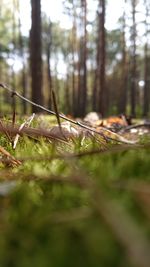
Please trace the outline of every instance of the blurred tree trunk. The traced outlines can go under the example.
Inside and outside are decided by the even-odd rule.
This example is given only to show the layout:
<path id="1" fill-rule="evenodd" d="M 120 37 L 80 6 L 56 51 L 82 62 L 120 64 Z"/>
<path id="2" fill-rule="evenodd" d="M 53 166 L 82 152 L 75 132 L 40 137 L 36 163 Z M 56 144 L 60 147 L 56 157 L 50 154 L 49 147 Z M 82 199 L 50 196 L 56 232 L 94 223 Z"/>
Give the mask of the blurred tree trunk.
<path id="1" fill-rule="evenodd" d="M 99 0 L 99 7 L 100 12 L 101 10 L 99 18 L 100 22 L 100 26 L 101 24 L 99 31 L 100 29 L 100 74 L 99 91 L 99 111 L 104 117 L 106 114 L 107 108 L 106 104 L 106 99 L 107 95 L 105 81 L 105 44 L 106 46 L 105 41 L 105 0 Z"/>
<path id="2" fill-rule="evenodd" d="M 19 15 L 18 20 L 19 36 L 19 47 L 20 55 L 22 63 L 21 78 L 21 84 L 23 91 L 23 95 L 26 99 L 27 95 L 27 85 L 26 68 L 25 61 L 24 48 L 23 39 L 21 31 L 21 25 L 20 16 L 20 12 L 19 1 L 17 1 L 18 17 Z M 26 114 L 27 112 L 27 103 L 26 101 L 22 101 L 23 114 Z"/>
<path id="3" fill-rule="evenodd" d="M 47 70 L 48 82 L 49 92 L 48 107 L 50 110 L 52 107 L 52 96 L 53 84 L 52 80 L 51 65 L 51 56 L 52 40 L 52 24 L 50 20 L 49 21 L 49 25 L 47 33 L 48 39 L 46 50 L 47 66 Z"/>
<path id="4" fill-rule="evenodd" d="M 122 29 L 122 62 L 121 79 L 120 97 L 119 100 L 119 113 L 125 114 L 126 113 L 127 97 L 127 87 L 128 71 L 128 61 L 127 57 L 126 42 L 125 34 L 126 32 L 126 14 L 124 10 L 123 14 Z M 125 1 L 124 1 L 126 5 L 126 0 Z"/>
<path id="5" fill-rule="evenodd" d="M 105 80 L 105 58 L 106 60 L 105 53 L 106 40 L 105 35 L 105 0 L 99 0 L 98 5 L 97 16 L 98 24 L 97 43 L 96 65 L 95 74 L 95 78 L 93 92 L 93 109 L 100 112 L 102 116 L 105 116 L 108 108 L 106 105 L 107 97 L 106 87 Z"/>
<path id="6" fill-rule="evenodd" d="M 143 116 L 147 116 L 149 111 L 149 107 L 150 95 L 149 91 L 150 83 L 150 61 L 149 52 L 148 43 L 149 27 L 150 25 L 148 21 L 149 15 L 150 17 L 149 10 L 149 4 L 147 0 L 144 0 L 144 4 L 146 9 L 145 20 L 145 33 L 146 41 L 144 49 L 144 79 L 145 85 L 144 83 L 143 106 Z"/>
<path id="7" fill-rule="evenodd" d="M 42 53 L 41 34 L 41 1 L 39 0 L 31 0 L 31 9 L 32 9 L 31 13 L 32 13 L 31 17 L 32 21 L 30 37 L 30 52 L 31 68 L 32 88 L 32 101 L 36 102 L 38 104 L 43 105 L 42 83 Z M 41 111 L 39 107 L 32 106 L 32 112 L 39 112 Z"/>
<path id="8" fill-rule="evenodd" d="M 98 88 L 100 87 L 99 84 L 100 65 L 100 27 L 101 29 L 100 17 L 99 10 L 97 10 L 97 30 L 96 47 L 96 64 L 95 71 L 94 76 L 95 74 L 94 81 L 93 89 L 92 102 L 92 107 L 93 111 L 98 111 L 98 105 L 99 107 L 98 100 Z M 98 7 L 99 9 L 99 4 Z"/>
<path id="9" fill-rule="evenodd" d="M 76 8 L 73 2 L 73 18 L 72 35 L 72 112 L 75 117 L 76 117 L 77 113 L 77 100 L 78 96 L 77 95 L 78 91 L 77 93 L 76 78 L 77 75 L 76 70 L 77 70 L 76 65 L 77 65 L 76 62 L 75 58 L 77 53 L 77 32 L 76 17 L 77 13 L 76 15 Z"/>
<path id="10" fill-rule="evenodd" d="M 65 92 L 65 111 L 68 115 L 71 109 L 70 104 L 70 84 L 69 69 L 69 63 L 68 65 L 66 77 L 66 81 Z"/>
<path id="11" fill-rule="evenodd" d="M 16 9 L 16 2 L 17 1 L 13 0 L 13 6 L 12 21 L 12 37 L 13 51 L 12 51 L 15 56 L 16 43 L 17 41 L 16 21 L 15 19 Z M 15 89 L 16 91 L 16 77 L 15 73 L 14 68 L 15 59 L 12 60 L 14 61 L 13 64 L 11 66 L 11 85 L 14 91 Z M 13 112 L 16 108 L 16 99 L 13 95 L 12 100 L 12 110 Z"/>
<path id="12" fill-rule="evenodd" d="M 134 118 L 136 114 L 136 103 L 137 85 L 137 67 L 136 50 L 136 39 L 137 35 L 136 24 L 136 18 L 135 20 L 136 12 L 136 8 L 137 0 L 131 0 L 132 12 L 132 19 L 131 36 L 131 58 L 130 56 L 131 61 L 130 63 L 131 69 L 130 74 L 131 72 L 131 114 Z"/>
<path id="13" fill-rule="evenodd" d="M 150 69 L 149 68 L 149 61 L 150 59 L 148 57 L 148 45 L 146 42 L 145 46 L 145 50 L 144 48 L 145 52 L 144 65 L 144 80 L 145 84 L 144 84 L 143 105 L 143 116 L 147 116 L 148 115 L 149 107 L 149 82 L 148 78 Z"/>
<path id="14" fill-rule="evenodd" d="M 57 105 L 58 103 L 58 109 L 60 106 L 60 88 L 59 77 L 58 68 L 59 60 L 58 55 L 56 50 L 55 55 L 55 59 L 54 74 L 54 82 L 53 87 L 56 99 Z"/>
<path id="15" fill-rule="evenodd" d="M 78 116 L 84 116 L 86 112 L 87 96 L 87 68 L 86 64 L 87 60 L 87 28 L 86 30 L 87 22 L 87 1 L 85 0 L 81 0 L 82 14 L 82 22 L 81 22 L 83 26 L 83 33 L 80 39 L 79 58 L 79 72 L 78 91 L 78 103 L 79 107 L 78 112 Z"/>

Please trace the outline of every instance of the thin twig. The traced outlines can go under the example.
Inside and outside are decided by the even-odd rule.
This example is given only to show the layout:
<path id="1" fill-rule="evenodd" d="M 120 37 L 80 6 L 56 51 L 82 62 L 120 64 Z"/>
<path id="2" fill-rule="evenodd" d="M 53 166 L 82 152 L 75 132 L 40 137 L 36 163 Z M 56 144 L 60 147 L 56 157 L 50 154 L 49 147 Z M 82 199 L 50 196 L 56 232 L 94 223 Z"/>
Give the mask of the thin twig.
<path id="1" fill-rule="evenodd" d="M 16 118 L 16 112 L 14 108 L 12 119 L 12 126 L 14 127 L 15 126 Z"/>
<path id="2" fill-rule="evenodd" d="M 105 140 L 110 140 L 122 143 L 130 144 L 134 144 L 136 143 L 135 141 L 131 141 L 124 138 L 123 137 L 116 134 L 105 128 L 106 136 L 103 129 L 98 131 L 93 128 L 89 127 L 78 121 L 73 120 L 69 118 L 64 115 L 60 114 L 58 114 L 60 118 L 61 118 L 73 124 L 83 128 L 87 130 L 102 136 Z M 7 90 L 8 91 L 14 96 L 16 96 L 25 101 L 31 104 L 32 105 L 37 107 L 51 114 L 56 116 L 57 115 L 56 112 L 50 110 L 28 99 L 23 96 L 16 91 L 15 91 L 11 89 L 7 86 L 2 83 L 0 83 L 0 87 Z M 112 137 L 113 135 L 114 137 L 114 138 Z"/>
<path id="3" fill-rule="evenodd" d="M 146 123 L 141 123 L 133 125 L 131 125 L 127 126 L 119 131 L 119 133 L 123 133 L 129 131 L 129 130 L 143 127 L 150 127 L 150 122 L 144 122 Z"/>
<path id="4" fill-rule="evenodd" d="M 0 132 L 5 133 L 7 131 L 8 131 L 13 135 L 14 135 L 18 134 L 22 136 L 24 134 L 28 136 L 30 136 L 43 137 L 51 139 L 55 141 L 58 141 L 65 142 L 65 144 L 68 144 L 68 141 L 67 143 L 63 136 L 59 136 L 55 134 L 51 133 L 49 132 L 51 131 L 41 129 L 37 129 L 29 127 L 27 128 L 28 127 L 23 128 L 21 132 L 19 130 L 19 126 L 16 126 L 14 129 L 13 127 L 9 125 L 5 126 L 3 124 L 3 128 L 0 124 Z"/>
<path id="5" fill-rule="evenodd" d="M 71 153 L 58 155 L 46 156 L 30 156 L 17 158 L 17 160 L 22 161 L 20 162 L 33 161 L 50 161 L 58 159 L 59 160 L 64 160 L 80 158 L 88 156 L 99 155 L 110 153 L 122 152 L 125 151 L 143 149 L 150 149 L 150 144 L 148 145 L 134 145 L 136 146 L 128 145 L 125 146 L 117 145 L 110 148 L 95 149 L 87 151 L 85 151 L 77 153 Z"/>
<path id="6" fill-rule="evenodd" d="M 59 128 L 61 133 L 63 134 L 62 132 L 61 121 L 60 123 L 60 118 L 59 114 L 58 109 L 56 98 L 54 90 L 52 90 L 52 96 L 53 104 L 56 115 L 57 120 Z"/>
<path id="7" fill-rule="evenodd" d="M 33 113 L 32 116 L 30 116 L 27 120 L 23 122 L 19 128 L 19 132 L 21 133 L 21 130 L 22 132 L 25 127 L 29 127 L 31 123 L 35 116 L 35 113 Z M 20 136 L 21 135 L 17 133 L 14 140 L 13 145 L 13 149 L 15 149 Z"/>

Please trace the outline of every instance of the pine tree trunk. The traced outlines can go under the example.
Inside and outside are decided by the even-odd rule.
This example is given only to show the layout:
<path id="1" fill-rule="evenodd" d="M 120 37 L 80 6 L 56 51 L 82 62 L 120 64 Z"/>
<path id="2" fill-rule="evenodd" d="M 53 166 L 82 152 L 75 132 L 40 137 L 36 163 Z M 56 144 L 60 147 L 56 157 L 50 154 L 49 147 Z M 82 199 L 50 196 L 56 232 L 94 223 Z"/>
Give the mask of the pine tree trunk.
<path id="1" fill-rule="evenodd" d="M 51 55 L 52 39 L 52 24 L 50 20 L 49 24 L 49 28 L 47 34 L 49 39 L 47 45 L 46 51 L 47 65 L 47 72 L 48 84 L 49 92 L 48 107 L 50 110 L 52 107 L 52 97 L 53 83 L 52 79 L 51 66 Z"/>
<path id="2" fill-rule="evenodd" d="M 42 52 L 41 33 L 41 1 L 39 0 L 31 0 L 32 16 L 32 23 L 30 37 L 30 52 L 31 68 L 32 88 L 32 101 L 36 102 L 38 104 L 43 105 L 42 83 Z M 38 107 L 32 106 L 32 112 L 41 112 L 41 111 Z"/>
<path id="3" fill-rule="evenodd" d="M 98 100 L 98 111 L 102 114 L 100 115 L 105 116 L 107 111 L 107 105 L 106 100 L 107 102 L 107 96 L 105 80 L 105 44 L 105 21 L 105 0 L 99 0 L 99 7 L 98 16 L 99 24 L 98 28 L 99 32 L 99 53 L 99 61 L 98 65 L 99 73 L 99 77 Z"/>
<path id="4" fill-rule="evenodd" d="M 149 13 L 149 4 L 147 0 L 144 1 L 144 3 L 146 8 L 145 29 L 145 34 L 146 40 L 144 52 L 144 80 L 145 84 L 144 84 L 143 101 L 143 116 L 148 116 L 149 108 L 150 95 L 149 91 L 150 83 L 150 59 L 148 54 L 149 54 L 148 48 L 149 30 L 149 26 L 148 21 L 147 21 L 150 14 Z"/>
<path id="5" fill-rule="evenodd" d="M 148 115 L 149 107 L 149 88 L 148 83 L 149 85 L 148 77 L 149 75 L 148 70 L 149 72 L 149 68 L 148 64 L 149 66 L 148 51 L 148 46 L 146 42 L 145 47 L 145 58 L 144 62 L 145 60 L 144 65 L 144 77 L 145 75 L 144 79 L 145 85 L 144 83 L 144 88 L 143 103 L 143 116 L 147 116 Z"/>
<path id="6" fill-rule="evenodd" d="M 136 10 L 136 0 L 132 0 L 132 20 L 131 37 L 131 44 L 132 42 L 131 51 L 131 114 L 134 118 L 136 115 L 136 104 L 137 86 L 137 71 L 136 48 L 136 38 L 137 34 L 136 29 L 136 22 L 135 18 Z"/>
<path id="7" fill-rule="evenodd" d="M 19 0 L 17 0 L 17 7 L 19 15 L 18 23 L 19 37 L 19 43 L 20 55 L 22 63 L 21 77 L 20 81 L 21 79 L 21 85 L 23 90 L 22 91 L 23 96 L 26 97 L 27 97 L 27 81 L 26 72 L 25 59 L 24 50 L 23 39 L 21 31 L 21 26 L 20 13 Z M 23 114 L 26 114 L 27 112 L 27 103 L 26 101 L 22 101 L 22 110 Z"/>
<path id="8" fill-rule="evenodd" d="M 77 95 L 78 91 L 77 93 L 76 78 L 77 74 L 76 73 L 76 68 L 75 55 L 77 51 L 77 43 L 76 39 L 77 37 L 77 33 L 76 16 L 76 10 L 74 5 L 73 7 L 74 11 L 73 12 L 73 19 L 72 36 L 72 69 L 73 67 L 72 76 L 72 112 L 75 117 L 77 116 L 77 97 L 78 97 Z"/>
<path id="9" fill-rule="evenodd" d="M 83 37 L 82 35 L 80 41 L 79 62 L 79 72 L 78 91 L 79 96 L 78 94 L 79 111 L 78 115 L 82 117 L 84 116 L 86 112 L 87 96 L 87 68 L 86 64 L 87 60 L 87 32 L 86 28 L 87 24 L 87 4 L 86 0 L 81 0 L 83 14 L 82 21 L 83 19 L 82 25 L 83 23 Z"/>
<path id="10" fill-rule="evenodd" d="M 128 66 L 127 54 L 126 47 L 126 40 L 125 36 L 126 28 L 126 15 L 124 10 L 123 17 L 123 21 L 122 38 L 122 65 L 121 82 L 120 92 L 119 103 L 119 110 L 118 108 L 119 113 L 124 114 L 126 113 L 127 97 L 127 87 L 128 71 L 127 72 Z M 126 0 L 125 0 L 125 4 L 126 2 Z"/>

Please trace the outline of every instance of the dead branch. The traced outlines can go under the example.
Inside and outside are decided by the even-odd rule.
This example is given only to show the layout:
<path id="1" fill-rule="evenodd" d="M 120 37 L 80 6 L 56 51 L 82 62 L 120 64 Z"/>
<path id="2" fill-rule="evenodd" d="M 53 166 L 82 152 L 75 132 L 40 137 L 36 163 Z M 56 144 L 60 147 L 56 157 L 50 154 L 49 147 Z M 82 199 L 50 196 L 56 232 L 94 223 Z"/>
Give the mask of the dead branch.
<path id="1" fill-rule="evenodd" d="M 87 151 L 85 151 L 77 153 L 70 153 L 58 155 L 46 156 L 31 156 L 15 158 L 21 162 L 32 161 L 40 161 L 38 162 L 45 161 L 50 161 L 58 159 L 59 160 L 67 160 L 80 158 L 88 156 L 99 155 L 110 153 L 123 152 L 123 151 L 145 149 L 150 149 L 150 144 L 146 144 L 148 145 L 134 145 L 136 146 L 130 145 L 116 145 L 110 148 L 107 148 L 105 147 L 101 149 L 95 149 Z M 6 162 L 6 163 L 10 161 L 7 159 L 0 160 L 1 161 Z"/>
<path id="2" fill-rule="evenodd" d="M 53 115 L 57 116 L 57 115 L 61 118 L 71 123 L 87 130 L 97 134 L 103 137 L 106 141 L 109 140 L 110 140 L 122 143 L 131 144 L 135 144 L 136 142 L 137 141 L 132 141 L 128 140 L 123 137 L 116 134 L 107 129 L 106 128 L 104 133 L 104 129 L 102 129 L 98 131 L 96 129 L 89 127 L 78 121 L 73 120 L 69 118 L 64 115 L 60 114 L 56 114 L 56 112 L 50 110 L 28 99 L 23 96 L 16 91 L 9 88 L 9 87 L 2 83 L 0 83 L 0 87 L 10 92 L 12 96 L 16 96 L 32 105 L 37 107 Z"/>
<path id="3" fill-rule="evenodd" d="M 51 139 L 55 141 L 59 141 L 67 143 L 63 136 L 54 134 L 47 130 L 31 128 L 32 127 L 24 127 L 21 131 L 20 133 L 19 127 L 21 127 L 17 125 L 14 127 L 11 126 L 13 125 L 3 125 L 3 128 L 0 124 L 0 132 L 2 133 L 6 133 L 4 132 L 8 131 L 13 135 L 19 134 L 20 136 L 24 135 L 31 136 L 39 137 L 43 137 Z"/>
<path id="4" fill-rule="evenodd" d="M 119 133 L 121 133 L 121 134 L 131 130 L 131 129 L 135 129 L 145 127 L 149 128 L 148 127 L 150 128 L 150 122 L 144 122 L 146 123 L 141 123 L 133 125 L 126 126 L 126 127 L 120 130 Z"/>
<path id="5" fill-rule="evenodd" d="M 21 124 L 19 128 L 19 132 L 21 133 L 21 130 L 22 132 L 25 127 L 29 127 L 31 123 L 35 116 L 35 113 L 33 113 L 32 116 L 31 116 L 25 121 Z M 17 133 L 13 142 L 13 149 L 15 149 L 20 136 L 18 133 Z"/>

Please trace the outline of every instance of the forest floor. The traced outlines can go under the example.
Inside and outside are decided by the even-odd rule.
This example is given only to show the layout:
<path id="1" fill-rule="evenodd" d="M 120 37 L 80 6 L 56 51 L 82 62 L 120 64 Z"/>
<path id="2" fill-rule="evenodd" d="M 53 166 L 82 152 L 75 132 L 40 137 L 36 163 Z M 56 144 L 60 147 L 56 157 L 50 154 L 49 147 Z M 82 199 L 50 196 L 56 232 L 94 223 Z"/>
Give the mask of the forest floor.
<path id="1" fill-rule="evenodd" d="M 3 118 L 0 122 L 0 150 L 1 154 L 0 161 L 0 266 L 5 267 L 51 267 L 146 267 L 150 267 L 150 141 L 150 123 L 145 121 L 136 121 L 130 126 L 125 123 L 123 118 L 109 118 L 109 120 L 91 120 L 82 121 L 77 125 L 73 125 L 69 122 L 62 122 L 59 126 L 54 116 L 38 115 L 30 117 L 13 119 Z"/>

